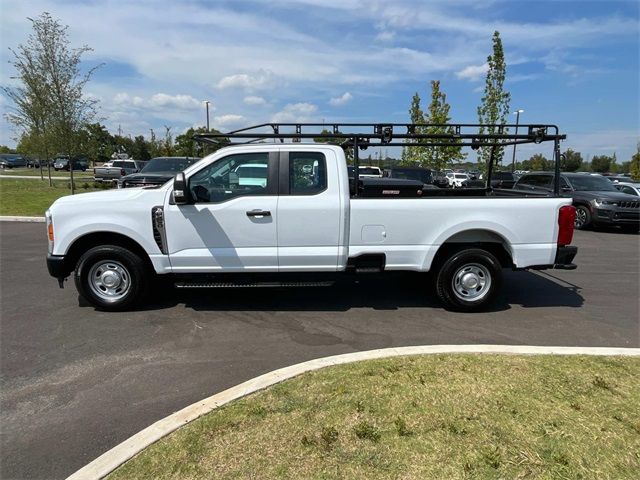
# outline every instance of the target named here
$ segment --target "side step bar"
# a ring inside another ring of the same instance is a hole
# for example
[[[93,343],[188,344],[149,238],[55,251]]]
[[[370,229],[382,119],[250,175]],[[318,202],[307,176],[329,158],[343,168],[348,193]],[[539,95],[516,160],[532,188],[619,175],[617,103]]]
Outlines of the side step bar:
[[[304,281],[262,282],[228,282],[176,282],[174,287],[181,289],[188,289],[193,288],[197,289],[210,288],[273,288],[284,287],[288,288],[295,287],[328,287],[334,285],[335,282],[331,281]]]

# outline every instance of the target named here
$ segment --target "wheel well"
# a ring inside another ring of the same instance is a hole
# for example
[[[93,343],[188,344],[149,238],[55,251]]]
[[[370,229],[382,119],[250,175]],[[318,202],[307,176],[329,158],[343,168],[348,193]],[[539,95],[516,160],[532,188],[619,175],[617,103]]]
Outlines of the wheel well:
[[[70,272],[74,270],[77,262],[82,255],[88,250],[96,246],[105,245],[116,245],[127,249],[136,254],[145,261],[147,267],[153,271],[153,266],[146,251],[134,240],[122,234],[111,232],[92,232],[76,239],[69,248],[65,256],[66,263]]]
[[[494,232],[486,230],[468,230],[456,234],[447,239],[439,248],[432,262],[431,270],[440,265],[456,251],[472,248],[476,248],[485,250],[493,254],[498,260],[502,267],[510,268],[514,266],[508,243],[502,236]]]

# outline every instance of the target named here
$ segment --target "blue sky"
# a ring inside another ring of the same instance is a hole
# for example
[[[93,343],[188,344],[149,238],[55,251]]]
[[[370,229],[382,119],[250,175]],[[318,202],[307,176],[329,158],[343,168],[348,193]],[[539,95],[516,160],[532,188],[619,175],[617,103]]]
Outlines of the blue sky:
[[[409,101],[416,90],[427,100],[430,80],[439,79],[450,103],[453,122],[475,122],[484,81],[484,66],[491,49],[491,35],[496,28],[502,35],[508,68],[506,85],[512,96],[512,109],[525,109],[520,122],[559,124],[569,137],[562,147],[580,150],[584,156],[616,153],[619,161],[629,160],[639,139],[639,1],[450,1],[378,0],[156,1],[3,0],[1,6],[2,47],[0,61],[7,66],[7,47],[24,42],[29,31],[28,18],[46,10],[67,25],[73,45],[88,44],[95,50],[85,58],[87,66],[105,62],[86,90],[100,100],[104,122],[113,132],[120,126],[126,135],[148,134],[150,128],[161,133],[165,124],[178,134],[190,126],[205,124],[204,99],[212,102],[211,124],[222,131],[265,121],[333,121],[406,122]],[[0,143],[13,145],[14,134],[3,119]],[[3,66],[0,75],[1,84],[10,84],[11,70]],[[7,100],[2,98],[0,109],[7,112]],[[519,158],[531,153],[524,147]]]

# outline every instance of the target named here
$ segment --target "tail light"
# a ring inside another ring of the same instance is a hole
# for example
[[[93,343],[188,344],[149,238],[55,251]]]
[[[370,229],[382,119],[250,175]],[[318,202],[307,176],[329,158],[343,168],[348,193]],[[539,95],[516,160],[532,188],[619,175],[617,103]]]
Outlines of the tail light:
[[[576,214],[576,210],[574,206],[562,206],[559,211],[558,221],[559,229],[557,242],[558,246],[565,246],[571,244],[573,236]]]

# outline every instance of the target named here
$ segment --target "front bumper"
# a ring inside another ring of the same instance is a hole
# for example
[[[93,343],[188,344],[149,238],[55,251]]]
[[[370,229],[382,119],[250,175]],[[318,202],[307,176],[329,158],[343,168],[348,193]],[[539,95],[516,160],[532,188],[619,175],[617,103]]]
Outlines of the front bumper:
[[[632,209],[620,208],[593,208],[593,223],[597,225],[640,225],[640,209],[636,208]]]
[[[70,275],[73,269],[73,266],[70,266],[65,256],[54,255],[48,254],[46,259],[48,272],[51,276],[59,279],[63,279]]]
[[[552,269],[573,270],[577,268],[576,264],[572,263],[577,253],[578,249],[576,246],[559,246],[557,249],[555,259],[553,264],[545,265],[536,265],[528,267],[530,269],[539,270]]]

